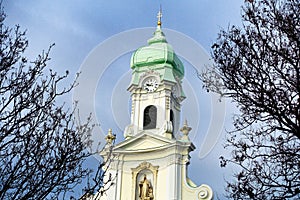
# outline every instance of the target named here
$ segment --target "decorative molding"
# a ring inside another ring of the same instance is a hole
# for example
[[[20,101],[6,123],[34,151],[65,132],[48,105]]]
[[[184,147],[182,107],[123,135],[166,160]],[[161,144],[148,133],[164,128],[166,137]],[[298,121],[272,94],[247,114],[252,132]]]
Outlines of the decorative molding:
[[[158,76],[159,78],[160,74],[160,73],[151,69],[141,74],[140,79],[142,79],[148,76]]]
[[[168,110],[170,109],[170,98],[171,97],[167,96],[165,97],[166,101],[165,109]]]
[[[136,101],[136,99],[132,100],[134,99],[130,100],[132,101],[131,108],[131,115],[133,115],[135,107]]]
[[[182,164],[182,156],[180,154],[176,154],[172,156],[171,155],[168,159],[168,161],[167,165],[169,166],[175,164]]]

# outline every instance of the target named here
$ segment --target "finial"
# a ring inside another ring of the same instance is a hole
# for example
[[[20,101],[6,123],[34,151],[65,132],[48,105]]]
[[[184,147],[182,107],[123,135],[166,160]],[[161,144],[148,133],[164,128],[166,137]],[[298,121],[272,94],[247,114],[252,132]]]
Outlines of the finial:
[[[107,136],[105,137],[107,145],[108,144],[112,144],[113,142],[116,138],[116,136],[112,133],[112,129],[109,129],[108,132]]]
[[[184,124],[184,126],[188,126],[187,119],[185,119]]]
[[[161,23],[162,15],[162,9],[160,4],[160,9],[157,15],[158,20],[157,25],[160,26],[161,26],[162,22]]]
[[[184,124],[182,128],[179,130],[183,133],[182,140],[190,141],[189,140],[188,133],[189,135],[189,133],[192,129],[192,128],[188,126],[187,120],[185,118]]]

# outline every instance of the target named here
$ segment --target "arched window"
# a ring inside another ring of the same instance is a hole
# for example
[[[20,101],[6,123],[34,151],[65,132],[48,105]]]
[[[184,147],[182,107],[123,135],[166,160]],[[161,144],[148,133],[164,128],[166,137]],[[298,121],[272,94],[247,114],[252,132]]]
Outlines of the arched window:
[[[155,106],[151,105],[149,106],[147,106],[144,111],[144,117],[143,128],[144,130],[148,129],[152,129],[156,128],[157,112],[157,108]]]
[[[170,120],[172,123],[173,129],[172,134],[174,134],[174,120],[175,122],[174,118],[174,114],[172,110],[170,110]]]

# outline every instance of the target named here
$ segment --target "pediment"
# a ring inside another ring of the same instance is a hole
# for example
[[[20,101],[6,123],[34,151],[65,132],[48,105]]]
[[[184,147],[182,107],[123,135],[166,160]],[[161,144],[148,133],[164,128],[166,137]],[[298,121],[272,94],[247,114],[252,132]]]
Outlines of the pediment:
[[[144,133],[140,135],[139,135],[120,143],[115,146],[114,151],[135,151],[150,150],[157,149],[165,147],[174,143],[175,141],[172,140],[159,135],[153,134]]]

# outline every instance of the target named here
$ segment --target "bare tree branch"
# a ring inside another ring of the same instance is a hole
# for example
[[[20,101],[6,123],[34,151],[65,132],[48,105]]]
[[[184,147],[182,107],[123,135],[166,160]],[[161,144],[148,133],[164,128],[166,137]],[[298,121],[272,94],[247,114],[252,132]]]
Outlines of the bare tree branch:
[[[242,28],[233,26],[221,31],[217,40],[212,46],[212,54],[216,65],[199,75],[208,91],[218,92],[222,98],[231,98],[240,110],[233,120],[234,130],[229,133],[225,147],[231,150],[232,154],[230,158],[221,157],[221,166],[225,167],[229,162],[240,167],[240,172],[235,173],[235,179],[227,183],[228,196],[235,199],[293,199],[300,197],[300,167],[299,162],[300,154],[300,52],[300,2],[295,0],[257,0],[246,2],[242,13],[243,24]]]

